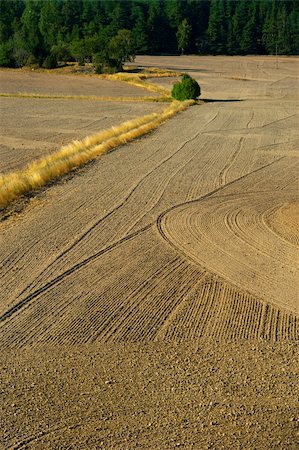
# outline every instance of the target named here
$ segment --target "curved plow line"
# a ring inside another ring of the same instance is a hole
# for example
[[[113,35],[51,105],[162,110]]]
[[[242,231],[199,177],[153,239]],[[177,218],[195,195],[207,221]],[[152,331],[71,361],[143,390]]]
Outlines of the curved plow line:
[[[41,94],[22,92],[17,93],[0,93],[0,97],[15,98],[26,98],[49,99],[84,100],[122,102],[171,102],[172,98],[168,95],[168,97],[149,97],[151,96],[143,97],[115,97],[103,96],[101,97],[97,96],[75,95],[70,95],[48,94]]]
[[[148,133],[156,128],[162,123],[169,119],[179,112],[184,110],[194,103],[194,101],[177,102],[175,100],[160,113],[153,113],[124,123],[116,127],[113,127],[98,134],[88,137],[81,141],[75,141],[56,152],[30,164],[23,170],[6,174],[0,177],[0,208],[4,208],[13,200],[29,191],[35,190],[45,185],[50,181],[59,177],[107,152],[136,138]]]

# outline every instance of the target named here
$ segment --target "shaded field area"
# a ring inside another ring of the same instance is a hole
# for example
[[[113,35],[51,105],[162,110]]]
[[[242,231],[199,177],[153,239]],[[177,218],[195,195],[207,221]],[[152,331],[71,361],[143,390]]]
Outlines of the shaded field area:
[[[298,211],[298,102],[295,96],[297,58],[280,58],[276,70],[274,58],[138,57],[136,64],[175,68],[197,77],[207,103],[193,106],[173,118],[148,136],[125,145],[93,162],[63,184],[54,185],[31,201],[21,214],[0,224],[0,258],[1,262],[0,309],[5,413],[2,418],[4,448],[97,448],[120,449],[128,448],[277,449],[295,449],[298,444],[297,396],[299,319],[298,302],[299,283],[297,215]],[[106,106],[112,119],[132,105],[112,103]],[[128,114],[138,114],[144,105],[134,104]],[[61,117],[61,127],[72,128]]]

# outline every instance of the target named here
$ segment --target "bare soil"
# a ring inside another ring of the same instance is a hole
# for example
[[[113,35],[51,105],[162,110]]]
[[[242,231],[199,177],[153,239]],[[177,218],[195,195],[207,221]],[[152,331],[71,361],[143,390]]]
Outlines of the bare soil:
[[[120,96],[137,97],[156,95],[144,89],[128,85],[121,82],[104,80],[95,75],[82,75],[62,74],[37,72],[30,72],[19,69],[20,70],[0,70],[0,84],[2,93],[25,93],[46,94],[77,95],[91,95],[107,97],[116,97]]]
[[[2,97],[0,101],[1,126],[0,163],[0,173],[21,169],[33,160],[49,154],[76,139],[81,139],[123,122],[161,109],[161,105],[153,103],[136,103],[65,99],[24,98]],[[84,95],[85,78],[81,82],[81,94]],[[63,74],[57,77],[63,80]],[[51,80],[52,74],[47,77]],[[118,94],[122,95],[121,88]]]
[[[272,344],[264,342],[255,343],[243,341],[231,344],[206,342],[176,346],[168,343],[97,345],[87,345],[76,348],[66,347],[19,353],[13,358],[8,354],[3,354],[1,367],[3,414],[1,421],[1,437],[4,448],[17,449],[111,449],[115,450],[148,449],[222,449],[297,450],[299,441],[298,428],[298,351],[285,343]]]
[[[89,165],[65,183],[55,185],[33,200],[20,215],[0,224],[1,302],[2,390],[4,409],[1,426],[4,448],[164,449],[295,449],[298,445],[298,348],[299,328],[298,293],[298,241],[294,223],[298,204],[298,102],[296,98],[298,63],[297,58],[279,58],[277,70],[275,58],[138,57],[137,64],[175,68],[188,72],[199,80],[206,103],[194,106],[169,121],[147,137],[121,147]]]

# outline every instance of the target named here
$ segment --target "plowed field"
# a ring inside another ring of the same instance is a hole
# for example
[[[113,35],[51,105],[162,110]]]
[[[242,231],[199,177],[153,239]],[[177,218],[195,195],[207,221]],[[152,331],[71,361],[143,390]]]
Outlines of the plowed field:
[[[159,109],[158,104],[141,103],[96,101],[88,99],[56,98],[25,98],[12,96],[0,98],[0,106],[1,124],[0,133],[1,137],[0,150],[0,173],[21,169],[33,160],[49,154],[75,139],[80,139],[116,125]],[[153,94],[143,89],[132,87],[123,83],[95,78],[66,75],[19,72],[4,70],[0,72],[0,93],[16,95],[22,93],[37,95],[84,96],[108,97],[115,98],[122,97],[139,98]]]
[[[147,137],[123,146],[93,162],[65,183],[56,184],[31,201],[21,214],[0,224],[0,253],[1,267],[0,303],[4,412],[1,426],[4,448],[165,449],[296,449],[298,440],[298,368],[296,351],[299,337],[298,196],[298,59],[278,58],[264,57],[138,57],[137,65],[173,68],[188,72],[199,81],[206,104],[193,106],[173,118]],[[144,104],[98,104],[116,125],[127,111],[134,117],[141,113]],[[71,130],[82,102],[67,100],[69,123],[61,115],[59,128]],[[100,121],[89,126],[97,102],[85,102],[86,135],[102,125]],[[34,133],[45,133],[39,108],[27,129],[34,146]],[[46,112],[55,100],[5,98],[5,102],[23,102],[24,108],[42,101]],[[14,155],[15,163],[8,156],[3,170],[21,166],[26,160]],[[146,104],[144,114],[158,106]],[[14,131],[4,122],[11,135]]]

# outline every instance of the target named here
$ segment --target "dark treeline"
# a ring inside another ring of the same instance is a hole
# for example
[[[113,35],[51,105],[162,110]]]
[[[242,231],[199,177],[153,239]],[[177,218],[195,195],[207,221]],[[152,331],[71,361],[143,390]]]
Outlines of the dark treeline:
[[[0,31],[0,66],[19,66],[35,63],[41,65],[47,63],[49,67],[59,61],[75,60],[79,62],[96,61],[118,66],[135,54],[171,54],[180,53],[241,55],[252,54],[298,54],[299,42],[299,2],[294,0],[126,0],[1,0]]]

